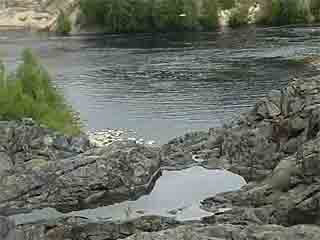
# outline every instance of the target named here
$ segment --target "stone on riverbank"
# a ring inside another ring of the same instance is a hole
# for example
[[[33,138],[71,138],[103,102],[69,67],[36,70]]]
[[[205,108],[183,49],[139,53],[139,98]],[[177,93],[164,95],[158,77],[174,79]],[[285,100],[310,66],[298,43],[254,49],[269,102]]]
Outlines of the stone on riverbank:
[[[17,230],[21,239],[18,240],[64,240],[68,239],[87,240],[103,240],[107,239],[111,240],[122,239],[135,233],[140,231],[147,232],[159,231],[178,226],[180,223],[170,218],[154,216],[148,216],[126,222],[91,222],[84,218],[76,217],[61,218],[61,219],[30,225],[19,226]],[[31,239],[27,237],[31,235]]]
[[[68,137],[56,134],[47,129],[34,124],[28,124],[13,122],[0,122],[0,145],[4,155],[1,161],[11,161],[6,165],[2,166],[0,182],[0,213],[8,214],[9,212],[48,207],[53,207],[63,211],[87,208],[93,206],[106,204],[137,197],[149,191],[159,172],[160,159],[156,150],[130,142],[119,142],[104,148],[91,149],[86,137]]]
[[[262,180],[275,168],[281,159],[297,151],[297,147],[302,143],[307,141],[316,137],[320,129],[320,96],[319,92],[320,88],[320,77],[305,79],[293,79],[283,91],[272,91],[268,96],[257,103],[249,113],[242,115],[240,119],[235,123],[219,129],[212,129],[207,133],[202,133],[200,138],[197,134],[189,134],[182,138],[178,138],[171,141],[162,147],[162,166],[178,166],[181,164],[179,159],[182,158],[184,162],[193,163],[192,155],[199,155],[203,160],[202,165],[209,168],[223,168],[239,174],[249,180]],[[177,159],[177,155],[182,157]]]

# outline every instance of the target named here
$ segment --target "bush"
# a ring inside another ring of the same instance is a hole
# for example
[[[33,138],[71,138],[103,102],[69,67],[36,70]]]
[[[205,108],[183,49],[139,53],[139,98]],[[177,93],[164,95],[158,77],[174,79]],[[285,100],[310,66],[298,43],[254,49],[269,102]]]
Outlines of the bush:
[[[86,25],[97,25],[104,26],[108,32],[113,32],[117,33],[126,32],[139,32],[172,31],[193,30],[198,29],[199,23],[199,8],[197,4],[197,0],[124,0],[81,0],[80,5]],[[214,10],[212,15],[211,8],[210,8],[208,16],[216,23],[217,9],[217,0],[204,0],[208,2],[213,2]]]
[[[231,12],[229,20],[229,26],[233,27],[237,27],[248,24],[248,9],[244,7],[239,7],[231,10]]]
[[[97,25],[104,26],[105,22],[105,20],[106,0],[80,0],[80,8],[84,19],[85,25]]]
[[[272,0],[270,6],[269,14],[262,19],[262,23],[274,25],[283,25],[290,24],[305,23],[310,22],[311,17],[311,13],[310,9],[306,8],[304,8],[303,0]]]
[[[209,30],[217,27],[218,25],[219,19],[218,12],[219,8],[217,0],[203,0],[202,7],[202,12],[200,17],[200,21],[201,25],[206,29],[210,29]]]
[[[75,135],[80,133],[80,128],[79,123],[75,121],[73,112],[70,107],[66,105],[64,99],[53,86],[49,75],[45,69],[40,65],[29,49],[23,52],[23,62],[18,68],[15,73],[8,74],[3,64],[0,64],[0,115],[3,120],[19,120],[23,118],[31,118],[38,122],[58,131],[68,134]]]
[[[220,7],[221,5],[221,9],[225,10],[228,9],[234,8],[236,3],[235,0],[218,0],[219,2]]]
[[[57,20],[57,27],[56,32],[59,34],[64,35],[68,35],[71,31],[71,22],[67,15],[62,11],[61,10]]]
[[[316,21],[320,21],[320,1],[318,0],[311,0],[310,7],[312,15],[314,16]]]

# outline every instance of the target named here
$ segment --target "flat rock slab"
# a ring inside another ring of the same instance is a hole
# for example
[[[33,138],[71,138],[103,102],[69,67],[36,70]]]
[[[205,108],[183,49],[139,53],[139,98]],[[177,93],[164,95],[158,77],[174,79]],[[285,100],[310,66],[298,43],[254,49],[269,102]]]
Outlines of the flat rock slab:
[[[134,199],[151,190],[153,184],[159,173],[160,161],[157,150],[130,142],[122,142],[113,144],[105,148],[94,149],[82,154],[70,158],[53,161],[39,161],[36,167],[29,167],[15,169],[2,175],[0,179],[0,208],[4,211],[9,211],[13,209],[40,209],[46,207],[52,207],[64,212],[92,207],[99,205],[105,205],[129,199]]]

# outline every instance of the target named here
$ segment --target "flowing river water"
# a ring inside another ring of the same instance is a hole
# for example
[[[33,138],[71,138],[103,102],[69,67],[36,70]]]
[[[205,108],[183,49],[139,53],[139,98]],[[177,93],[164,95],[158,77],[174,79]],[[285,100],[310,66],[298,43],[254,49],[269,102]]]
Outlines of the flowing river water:
[[[231,120],[241,112],[245,111],[270,90],[282,87],[294,75],[311,74],[312,67],[299,60],[310,55],[320,55],[320,27],[316,26],[295,27],[265,28],[246,28],[234,30],[226,29],[209,33],[177,33],[153,35],[148,34],[128,35],[81,35],[66,37],[30,34],[21,32],[3,32],[0,36],[0,55],[10,67],[14,67],[19,60],[19,55],[24,48],[31,48],[40,56],[43,63],[55,77],[56,84],[60,87],[73,107],[78,111],[88,130],[99,130],[107,128],[125,128],[136,132],[142,137],[153,140],[160,144],[192,130],[205,130]]]
[[[25,48],[32,48],[54,77],[54,81],[64,93],[68,102],[78,111],[88,130],[99,130],[107,128],[125,128],[136,132],[142,137],[154,140],[161,145],[172,138],[194,130],[205,130],[231,120],[240,113],[249,109],[257,100],[272,89],[278,89],[285,85],[291,77],[317,74],[320,60],[320,26],[293,26],[291,27],[263,28],[249,27],[235,30],[225,29],[209,33],[176,33],[152,35],[148,34],[126,35],[79,35],[68,37],[61,37],[20,32],[3,32],[0,36],[0,55],[11,70],[20,62],[20,53]],[[132,202],[126,202],[102,208],[73,213],[68,213],[98,219],[123,219],[127,215],[137,216],[147,214],[169,215],[173,213],[181,219],[191,219],[197,216],[203,216],[203,212],[197,207],[200,200],[223,191],[238,189],[245,183],[243,179],[228,172],[207,170],[198,167],[176,172],[164,172],[151,194]],[[63,216],[53,209],[47,209],[28,215],[20,215],[15,217],[18,223],[34,221],[46,218]],[[194,186],[196,192],[190,191],[190,186]],[[175,194],[176,188],[180,191]]]

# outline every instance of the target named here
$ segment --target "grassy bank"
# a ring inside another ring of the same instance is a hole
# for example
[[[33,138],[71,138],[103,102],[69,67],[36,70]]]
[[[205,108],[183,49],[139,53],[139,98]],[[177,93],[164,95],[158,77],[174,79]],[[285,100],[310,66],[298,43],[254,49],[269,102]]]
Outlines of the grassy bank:
[[[2,120],[19,120],[23,118],[31,118],[38,122],[58,131],[68,134],[75,135],[80,133],[80,126],[74,119],[74,114],[70,107],[65,103],[64,99],[53,85],[50,77],[46,70],[41,66],[33,54],[27,49],[23,54],[23,61],[14,73],[8,73],[3,64],[0,64],[0,116]]]

